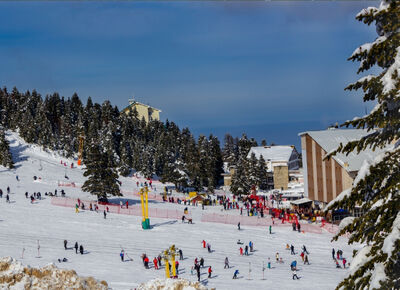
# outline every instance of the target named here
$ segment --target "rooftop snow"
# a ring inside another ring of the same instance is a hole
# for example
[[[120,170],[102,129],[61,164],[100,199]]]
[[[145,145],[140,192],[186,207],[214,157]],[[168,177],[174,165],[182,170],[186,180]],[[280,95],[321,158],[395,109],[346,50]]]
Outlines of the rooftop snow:
[[[251,147],[251,148],[247,156],[249,159],[252,153],[254,153],[257,159],[259,159],[261,154],[262,155],[265,161],[280,162],[287,162],[289,161],[292,154],[295,149],[294,146],[260,146],[256,147]]]
[[[301,136],[307,134],[327,152],[331,152],[335,150],[342,143],[344,145],[351,141],[358,140],[367,135],[373,132],[361,129],[327,129],[329,130],[315,131],[309,131],[298,134]],[[384,150],[378,148],[373,151],[369,149],[362,151],[358,154],[355,150],[347,155],[339,153],[332,157],[339,163],[339,164],[349,172],[359,171],[364,161],[364,160],[371,161],[380,153],[384,152]]]

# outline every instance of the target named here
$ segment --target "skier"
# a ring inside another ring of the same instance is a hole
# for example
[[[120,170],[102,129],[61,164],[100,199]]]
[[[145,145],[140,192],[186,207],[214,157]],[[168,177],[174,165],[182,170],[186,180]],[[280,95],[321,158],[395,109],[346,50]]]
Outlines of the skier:
[[[0,188],[0,198],[2,198],[3,192]]]
[[[344,257],[342,261],[343,263],[343,268],[347,267],[346,266],[346,260]]]
[[[9,203],[10,203],[9,194],[7,194],[6,197],[6,202]]]
[[[82,256],[84,252],[84,250],[83,245],[80,245],[79,250],[81,254]]]
[[[295,255],[294,248],[294,247],[292,244],[290,247],[291,251],[291,255]]]
[[[269,257],[268,260],[267,265],[268,269],[271,269],[271,262]]]
[[[19,178],[17,174],[16,176],[16,180],[19,181]]]
[[[211,266],[208,268],[208,278],[211,278],[212,271]]]
[[[158,261],[158,265],[161,266],[162,266],[162,259],[160,255],[158,255],[157,259]]]
[[[207,249],[210,254],[211,252],[211,246],[208,242],[207,244]]]
[[[250,252],[253,252],[253,244],[251,240],[249,243]]]
[[[64,240],[64,247],[66,251],[67,249],[67,240]]]
[[[104,219],[106,219],[106,214],[107,216],[106,210],[103,211]]]
[[[308,255],[305,255],[304,265],[305,264],[311,265],[310,264],[308,259]]]
[[[238,278],[237,275],[239,274],[239,270],[235,270],[234,274],[232,279],[237,279]]]
[[[123,205],[122,201],[120,201],[120,207],[122,210]]]
[[[245,249],[245,255],[248,256],[248,247],[246,244]]]
[[[270,224],[269,229],[269,234],[272,234],[272,226]]]
[[[126,207],[128,210],[129,203],[130,202],[126,201]]]
[[[297,262],[296,261],[292,261],[292,263],[290,265],[292,271],[293,269],[296,270],[297,264]]]
[[[305,255],[303,251],[300,255],[302,259],[303,263],[304,261],[304,255]]]
[[[77,203],[78,201],[78,207],[80,207],[80,203],[81,203],[80,199],[78,197]],[[55,196],[57,192],[57,191],[56,189],[55,192]]]
[[[121,261],[124,262],[124,250],[121,250],[120,255]]]
[[[336,263],[336,268],[341,268],[341,267],[337,259],[334,259]]]
[[[74,247],[76,251],[76,255],[78,252],[78,243],[76,242],[74,246]]]
[[[198,281],[200,281],[200,266],[201,265],[197,264],[194,266],[197,273]]]
[[[200,259],[200,267],[202,267],[203,269],[204,265],[204,260],[202,256]]]
[[[204,239],[202,242],[203,248],[206,248],[206,243]]]
[[[276,256],[276,262],[279,262],[279,253],[277,251]]]
[[[75,207],[75,212],[78,213],[79,213],[79,206],[77,203]],[[32,198],[33,198],[31,195],[31,201],[32,203]]]
[[[230,268],[229,265],[229,261],[227,256],[225,259],[225,262],[224,269],[227,268],[229,269]]]
[[[310,254],[309,253],[307,250],[305,245],[303,245],[302,249],[306,254]]]
[[[295,279],[299,279],[299,277],[297,275],[297,273],[295,269],[293,271],[293,276],[292,277],[294,281],[295,277],[297,278]]]
[[[297,223],[297,229],[300,234],[301,225],[299,224],[301,223]]]
[[[240,229],[240,221],[237,226],[238,228],[239,231]]]
[[[159,269],[158,266],[158,261],[156,257],[153,259],[154,268],[157,270]]]
[[[8,186],[7,188],[7,192],[9,195],[10,191],[10,188]]]
[[[243,256],[243,248],[241,246],[239,250],[240,251],[240,255]]]
[[[144,261],[144,265],[146,269],[149,269],[149,258],[146,256],[145,255]]]
[[[333,247],[332,252],[332,259],[335,259],[335,250]]]
[[[180,255],[179,260],[183,260],[183,253],[181,249],[179,249],[178,253],[179,251],[179,257]]]
[[[175,263],[176,274],[179,275],[179,261],[176,260]]]

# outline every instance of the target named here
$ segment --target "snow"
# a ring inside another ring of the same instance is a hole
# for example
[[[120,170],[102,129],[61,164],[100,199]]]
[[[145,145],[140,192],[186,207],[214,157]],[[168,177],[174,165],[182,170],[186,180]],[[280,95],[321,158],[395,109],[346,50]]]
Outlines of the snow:
[[[136,289],[141,290],[146,290],[150,289],[159,290],[161,289],[166,290],[173,290],[177,289],[188,290],[206,290],[207,288],[201,284],[197,282],[194,283],[183,279],[155,279],[153,280],[142,284]]]
[[[372,247],[373,246],[366,246],[357,252],[357,253],[350,264],[350,271],[352,274],[356,271],[363,265],[367,262],[373,257],[369,256],[366,256],[369,254]]]
[[[397,49],[397,53],[395,59],[394,57],[394,62],[387,70],[381,80],[383,87],[383,92],[384,94],[388,94],[388,93],[396,88],[396,81],[392,77],[392,76],[396,70],[398,75],[400,75],[400,47],[398,48]],[[400,96],[399,92],[397,92],[396,96]]]
[[[347,189],[343,191],[334,199],[331,202],[330,201],[326,207],[327,210],[329,210],[332,205],[336,202],[338,202],[344,199],[345,198],[350,196],[351,192],[352,189],[350,188],[348,189]]]
[[[104,282],[97,281],[91,277],[86,278],[77,276],[75,271],[59,269],[53,264],[50,264],[38,269],[37,268],[25,267],[21,263],[10,257],[6,257],[4,258],[0,258],[0,287],[3,289],[59,289],[63,288],[66,289],[108,289],[107,284]]]
[[[341,221],[339,225],[339,229],[341,230],[352,223],[354,221],[355,217],[347,217],[342,220]]]
[[[331,257],[331,248],[343,250],[345,258],[350,262],[353,249],[359,249],[360,245],[347,245],[347,239],[343,237],[336,242],[331,242],[332,234],[325,232],[318,234],[293,232],[289,226],[274,226],[272,236],[266,227],[258,227],[242,226],[242,230],[238,231],[235,225],[201,222],[202,214],[217,213],[227,215],[239,215],[239,211],[223,211],[220,206],[201,207],[188,206],[194,221],[192,225],[173,219],[150,218],[153,228],[149,230],[141,230],[141,216],[108,213],[106,220],[102,214],[87,210],[76,213],[74,208],[51,205],[51,197],[43,195],[46,192],[64,189],[68,198],[79,197],[83,200],[96,199],[87,193],[81,192],[80,187],[58,187],[58,182],[81,184],[85,181],[82,168],[70,168],[70,163],[74,161],[61,158],[57,153],[42,151],[40,147],[27,144],[14,133],[8,133],[7,135],[15,162],[15,170],[9,170],[0,166],[0,187],[5,193],[7,185],[11,187],[10,203],[6,203],[4,196],[0,200],[0,257],[11,256],[21,262],[24,266],[41,267],[54,263],[59,269],[74,269],[79,276],[89,276],[106,281],[111,289],[129,289],[136,288],[143,283],[155,283],[154,279],[166,280],[164,270],[144,269],[140,256],[145,252],[151,260],[173,244],[182,249],[185,260],[180,261],[180,273],[179,277],[194,282],[198,279],[190,271],[195,257],[204,257],[206,265],[211,265],[213,269],[213,278],[207,279],[206,269],[202,269],[201,282],[206,288],[229,289],[264,289],[275,287],[278,283],[282,289],[308,289],[317,284],[319,289],[333,289],[348,273],[348,269],[336,269]],[[120,177],[123,200],[128,200],[130,204],[140,205],[139,197],[135,194],[138,190],[135,177]],[[239,246],[235,243],[239,239],[247,244],[250,240],[254,243],[256,251],[249,256],[239,256]],[[186,206],[149,200],[149,208],[182,210]],[[68,240],[68,247],[72,247],[76,241],[84,246],[87,254],[76,254],[73,249],[64,250],[63,244],[64,239]],[[302,265],[299,253],[302,244],[308,246],[310,265]],[[289,264],[295,259],[298,263],[300,280],[292,280]],[[26,191],[30,194],[41,191],[43,199],[32,204],[24,195]],[[210,253],[200,247],[203,239],[210,243],[214,252]],[[163,189],[163,183],[154,180],[153,184],[159,191],[152,190],[151,194],[159,194]],[[286,244],[293,244],[299,255],[293,256],[285,248]],[[264,281],[262,268],[271,257],[273,269],[266,269]],[[121,262],[119,255],[122,247],[131,261]],[[274,258],[277,251],[283,259],[285,264],[274,263]],[[232,268],[224,269],[224,257],[229,257]],[[240,271],[239,279],[233,281],[232,276],[235,269]],[[68,258],[68,262],[58,263],[57,258]],[[41,182],[34,182],[33,176],[40,177]],[[110,200],[118,204],[121,198],[114,198]],[[40,244],[40,255],[37,250],[38,240]],[[249,280],[249,262],[252,269]],[[65,161],[67,166],[60,164],[60,160]]]
[[[252,153],[254,153],[256,157],[256,158],[260,158],[261,154],[262,155],[265,161],[280,162],[284,162],[285,166],[289,161],[292,154],[295,149],[291,146],[260,146],[256,147],[251,147],[251,148],[246,158],[250,158]]]
[[[393,223],[393,227],[392,230],[389,235],[385,238],[382,249],[383,252],[388,254],[388,256],[391,256],[394,249],[394,243],[399,239],[400,235],[400,212],[399,212],[396,217]]]

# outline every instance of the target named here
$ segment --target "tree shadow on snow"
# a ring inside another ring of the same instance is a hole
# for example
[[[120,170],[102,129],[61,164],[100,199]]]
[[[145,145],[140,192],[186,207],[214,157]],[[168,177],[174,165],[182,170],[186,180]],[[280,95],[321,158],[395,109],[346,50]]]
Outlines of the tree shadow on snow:
[[[159,223],[158,223],[151,225],[152,229],[154,227],[157,227],[170,224],[171,225],[176,223],[178,221],[176,220],[172,220],[174,221],[170,221]]]
[[[123,208],[124,207],[125,209],[126,203],[127,201],[129,206],[140,204],[141,204],[141,202],[138,198],[138,200],[134,199],[122,198],[118,197],[116,198],[112,197],[114,198],[108,198],[108,203],[118,205],[120,205],[122,201]],[[149,198],[148,203],[152,204],[156,204],[160,203],[160,202],[153,200],[150,199]]]

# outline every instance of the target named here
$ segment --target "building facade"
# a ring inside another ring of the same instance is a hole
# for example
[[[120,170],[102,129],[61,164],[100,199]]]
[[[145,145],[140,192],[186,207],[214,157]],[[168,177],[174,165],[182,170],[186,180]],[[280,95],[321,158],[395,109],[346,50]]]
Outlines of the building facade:
[[[349,155],[339,154],[329,159],[325,159],[326,154],[337,148],[341,143],[344,145],[350,141],[357,140],[368,134],[366,130],[352,129],[330,129],[321,131],[311,131],[300,133],[301,141],[304,179],[305,194],[311,200],[319,202],[322,207],[337,197],[343,191],[352,187],[353,182],[364,161],[365,160],[372,161],[376,155],[383,150],[377,150],[373,151],[368,149],[359,153],[352,152]]]
[[[136,101],[132,99],[133,100],[129,100],[129,105],[121,111],[127,114],[131,111],[137,110],[139,120],[144,119],[147,123],[151,121],[152,120],[160,120],[160,116],[161,110],[142,103]]]

